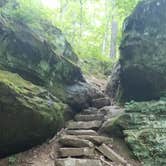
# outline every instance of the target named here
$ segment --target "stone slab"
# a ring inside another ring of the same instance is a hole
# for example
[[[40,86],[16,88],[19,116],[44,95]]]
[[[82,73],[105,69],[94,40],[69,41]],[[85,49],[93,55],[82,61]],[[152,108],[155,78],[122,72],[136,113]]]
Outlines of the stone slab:
[[[56,166],[102,166],[101,162],[99,161],[101,160],[96,160],[92,159],[94,160],[90,159],[77,159],[71,158],[68,158],[64,159],[57,159],[55,165]]]

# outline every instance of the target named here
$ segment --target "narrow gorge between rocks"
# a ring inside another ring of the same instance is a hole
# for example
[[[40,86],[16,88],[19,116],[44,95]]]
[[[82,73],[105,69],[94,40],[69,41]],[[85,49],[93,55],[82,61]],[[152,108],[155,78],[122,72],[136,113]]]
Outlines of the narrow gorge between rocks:
[[[93,0],[32,0],[0,0],[0,7],[0,166],[166,166],[166,47],[166,0],[160,0]]]

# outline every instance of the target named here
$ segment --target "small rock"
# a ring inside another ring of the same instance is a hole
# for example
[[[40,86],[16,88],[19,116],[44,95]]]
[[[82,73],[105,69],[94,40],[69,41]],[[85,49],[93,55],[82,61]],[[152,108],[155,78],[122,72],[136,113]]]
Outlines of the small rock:
[[[102,125],[100,129],[100,132],[104,133],[108,133],[110,135],[119,136],[117,137],[122,137],[123,135],[121,127],[118,123],[119,123],[119,117],[117,116],[118,117],[113,117],[106,120]]]

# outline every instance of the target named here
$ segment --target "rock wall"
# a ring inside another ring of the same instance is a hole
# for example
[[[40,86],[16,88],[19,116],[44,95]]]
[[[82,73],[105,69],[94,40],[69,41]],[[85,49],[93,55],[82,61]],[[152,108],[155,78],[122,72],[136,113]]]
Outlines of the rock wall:
[[[137,6],[131,15],[124,21],[124,28],[123,37],[120,48],[121,56],[120,54],[120,59],[113,72],[107,87],[107,93],[118,101],[125,103],[126,101],[130,101],[130,103],[126,104],[126,108],[124,114],[117,118],[108,125],[109,132],[114,131],[116,129],[123,132],[123,136],[136,157],[146,166],[161,166],[166,165],[166,161],[165,157],[166,151],[166,103],[164,98],[166,90],[166,42],[165,37],[166,27],[166,0],[142,0]],[[131,100],[140,101],[135,103]],[[148,101],[153,99],[155,101]],[[141,101],[147,101],[145,102],[139,102]]]
[[[121,55],[119,60],[120,68],[114,75],[113,78],[117,75],[119,78],[119,85],[117,86],[117,81],[109,83],[107,88],[108,94],[111,94],[119,100],[124,101],[136,100],[137,101],[142,101],[154,99],[158,99],[165,92],[166,88],[166,42],[165,38],[166,26],[166,16],[165,12],[166,8],[166,0],[142,0],[137,6],[131,15],[125,20],[124,25],[123,37],[120,48]],[[114,87],[119,87],[115,91]]]

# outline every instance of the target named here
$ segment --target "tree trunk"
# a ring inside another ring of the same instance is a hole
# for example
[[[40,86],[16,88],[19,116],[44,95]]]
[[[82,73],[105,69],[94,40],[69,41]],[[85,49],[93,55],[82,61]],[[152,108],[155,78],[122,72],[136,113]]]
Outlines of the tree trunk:
[[[80,0],[80,39],[82,36],[82,27],[83,13],[83,4],[82,0]]]
[[[118,23],[114,20],[112,21],[111,34],[111,44],[110,53],[110,57],[115,57],[116,55],[116,43],[118,31]]]

